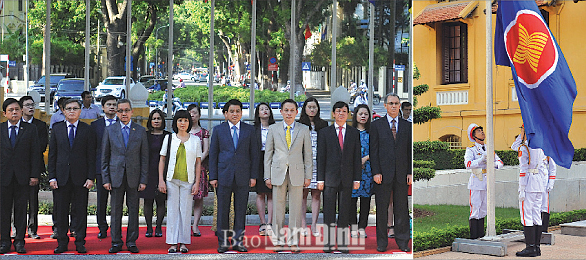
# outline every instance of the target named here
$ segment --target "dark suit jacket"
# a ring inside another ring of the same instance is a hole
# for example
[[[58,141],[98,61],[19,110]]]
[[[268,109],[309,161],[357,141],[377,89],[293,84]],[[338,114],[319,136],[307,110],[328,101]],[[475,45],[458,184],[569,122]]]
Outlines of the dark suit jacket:
[[[58,122],[53,125],[49,148],[48,167],[49,179],[56,178],[58,186],[65,186],[70,178],[75,186],[83,186],[88,179],[93,181],[96,173],[95,169],[96,147],[95,133],[89,125],[83,122],[79,121],[76,131],[73,147],[70,147],[67,125],[66,122]]]
[[[147,184],[148,180],[149,148],[147,134],[145,128],[138,124],[131,122],[129,134],[129,138],[127,148],[124,143],[121,128],[121,123],[119,122],[105,128],[102,144],[102,150],[101,173],[104,184],[111,183],[113,188],[120,188],[125,173],[127,177],[128,186],[135,189],[140,184]]]
[[[370,138],[369,144],[370,150],[369,152],[372,172],[373,175],[382,174],[382,184],[391,184],[393,179],[397,174],[397,181],[402,184],[406,184],[406,176],[412,172],[412,124],[404,119],[400,118],[398,124],[397,140],[394,139],[386,115],[372,122],[369,134]]]
[[[43,155],[47,148],[49,135],[48,134],[48,125],[44,122],[38,119],[34,118],[33,119],[32,124],[36,126],[37,129],[39,145],[40,149],[39,153],[40,155],[40,162],[39,169],[41,173],[46,171],[44,159],[44,155]]]
[[[360,134],[357,129],[347,124],[343,150],[341,150],[335,128],[335,123],[320,130],[318,136],[317,171],[317,181],[324,181],[324,185],[328,187],[353,187],[353,181],[361,181],[361,151]]]
[[[34,125],[24,122],[20,122],[20,126],[17,137],[15,147],[12,147],[8,134],[8,123],[4,122],[0,124],[0,151],[1,155],[0,164],[0,178],[2,181],[2,186],[8,186],[15,177],[19,185],[28,185],[30,181],[30,178],[40,178],[40,156],[39,158],[40,149],[37,130]]]
[[[102,146],[102,142],[106,125],[106,117],[103,117],[91,122],[91,126],[95,132],[96,136],[96,142],[97,146],[96,153],[96,174],[100,176],[101,178],[101,166]]]
[[[259,161],[259,153],[260,149],[258,140],[255,134],[254,126],[241,122],[238,144],[235,151],[228,122],[225,122],[213,128],[211,139],[209,158],[209,176],[210,180],[218,180],[218,184],[222,186],[232,186],[235,179],[237,186],[248,186],[251,179],[255,179],[258,177]]]

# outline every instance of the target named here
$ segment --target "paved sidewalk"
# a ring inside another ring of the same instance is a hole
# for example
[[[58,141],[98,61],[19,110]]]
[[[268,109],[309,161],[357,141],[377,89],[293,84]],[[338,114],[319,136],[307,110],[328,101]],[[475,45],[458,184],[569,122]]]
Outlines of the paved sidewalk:
[[[586,237],[563,235],[561,233],[559,229],[551,232],[555,235],[555,245],[541,245],[541,250],[542,254],[540,259],[586,259]],[[525,244],[522,242],[512,242],[508,244],[507,251],[507,255],[503,257],[485,255],[481,255],[450,251],[443,253],[417,258],[419,259],[520,259],[514,255],[518,251],[520,251],[525,248]]]

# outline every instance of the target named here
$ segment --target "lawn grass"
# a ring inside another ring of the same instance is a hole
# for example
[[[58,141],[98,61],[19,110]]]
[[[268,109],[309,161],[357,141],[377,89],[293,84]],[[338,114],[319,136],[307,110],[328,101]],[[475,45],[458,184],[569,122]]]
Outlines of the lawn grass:
[[[469,206],[445,205],[422,205],[414,204],[414,208],[435,212],[434,216],[421,217],[415,218],[413,225],[414,231],[418,231],[420,232],[427,231],[434,227],[438,229],[444,229],[451,226],[468,226],[468,219],[470,212]],[[496,219],[500,219],[519,218],[519,208],[495,208]]]

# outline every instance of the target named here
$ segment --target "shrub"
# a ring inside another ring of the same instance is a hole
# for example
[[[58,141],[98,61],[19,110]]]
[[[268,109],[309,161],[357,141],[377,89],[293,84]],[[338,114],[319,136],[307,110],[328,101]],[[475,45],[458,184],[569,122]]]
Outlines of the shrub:
[[[413,167],[426,168],[431,168],[435,167],[435,162],[426,160],[414,160],[413,163]]]
[[[435,177],[435,169],[427,168],[414,167],[413,169],[413,173],[414,177],[413,181],[425,180],[429,180]]]
[[[226,86],[214,86],[214,94],[213,98],[214,102],[226,102],[231,99],[237,99],[243,102],[250,102],[250,90],[238,87]],[[176,89],[174,92],[174,96],[180,98],[181,102],[208,102],[208,86],[187,86],[189,87]],[[264,102],[270,103],[273,102],[281,102],[289,97],[289,93],[274,92],[270,90],[255,90],[255,103]],[[149,94],[149,100],[162,100],[165,91],[160,91]],[[300,96],[295,97],[295,101],[304,101],[306,98],[305,94]]]
[[[413,231],[413,243],[414,251],[419,251],[437,248],[451,245],[456,238],[467,238],[469,235],[469,228],[464,226],[454,226],[444,229],[431,228],[433,229],[421,232],[417,231]],[[578,221],[586,219],[586,210],[584,209],[567,212],[557,213],[552,213],[550,216],[550,226],[554,226],[560,224]],[[497,218],[496,220],[495,227],[497,234],[502,234],[502,229],[509,229],[522,230],[523,226],[518,218],[513,218],[501,219]]]

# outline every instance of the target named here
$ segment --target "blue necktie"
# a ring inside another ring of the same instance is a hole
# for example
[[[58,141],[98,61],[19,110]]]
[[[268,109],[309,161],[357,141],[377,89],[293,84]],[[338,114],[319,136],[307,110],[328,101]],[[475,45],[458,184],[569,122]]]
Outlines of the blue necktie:
[[[115,121],[115,119],[107,119],[108,123],[109,121],[108,126],[113,124]]]
[[[126,148],[128,142],[129,136],[129,128],[128,126],[124,126],[123,129],[122,133],[125,145]]]
[[[72,125],[69,125],[70,130],[69,131],[69,135],[68,135],[70,147],[72,147],[74,142],[75,134],[75,125],[71,124]]]
[[[11,126],[10,129],[11,127],[10,135],[10,139],[12,147],[15,147],[16,139],[17,136],[16,129],[17,126]]]
[[[232,127],[233,131],[233,136],[232,134],[234,147],[235,149],[237,148],[238,138],[237,127],[235,126]]]

